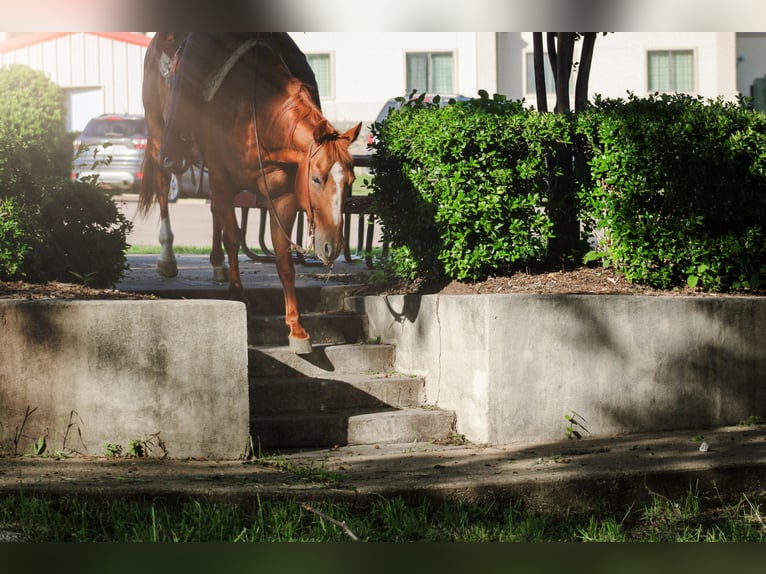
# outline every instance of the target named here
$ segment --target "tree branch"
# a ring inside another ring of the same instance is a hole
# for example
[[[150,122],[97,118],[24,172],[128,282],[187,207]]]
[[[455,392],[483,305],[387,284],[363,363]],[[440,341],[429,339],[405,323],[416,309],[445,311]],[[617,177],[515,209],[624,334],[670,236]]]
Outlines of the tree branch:
[[[359,539],[349,528],[345,521],[339,521],[320,511],[313,508],[307,504],[304,503],[300,505],[306,510],[315,514],[321,518],[339,527],[355,542],[359,540]]]

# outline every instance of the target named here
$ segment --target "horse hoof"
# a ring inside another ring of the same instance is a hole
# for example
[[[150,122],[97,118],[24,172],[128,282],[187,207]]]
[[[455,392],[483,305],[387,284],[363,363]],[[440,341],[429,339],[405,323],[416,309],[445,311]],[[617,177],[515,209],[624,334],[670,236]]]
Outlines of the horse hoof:
[[[177,265],[175,261],[157,261],[157,270],[162,277],[170,278],[178,276],[178,270]]]
[[[312,347],[310,338],[300,339],[292,337],[289,337],[289,346],[290,350],[296,354],[303,355],[312,353]]]
[[[229,275],[229,269],[225,266],[218,266],[213,268],[213,277],[215,282],[222,283],[228,282],[229,278],[228,273]]]

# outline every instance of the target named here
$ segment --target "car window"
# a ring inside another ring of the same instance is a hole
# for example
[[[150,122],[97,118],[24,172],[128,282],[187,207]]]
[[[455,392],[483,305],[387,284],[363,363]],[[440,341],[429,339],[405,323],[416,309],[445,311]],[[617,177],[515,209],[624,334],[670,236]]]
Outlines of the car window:
[[[86,126],[82,135],[86,137],[131,137],[137,135],[143,135],[145,132],[145,126],[144,122],[140,120],[118,119],[96,119],[90,121]]]

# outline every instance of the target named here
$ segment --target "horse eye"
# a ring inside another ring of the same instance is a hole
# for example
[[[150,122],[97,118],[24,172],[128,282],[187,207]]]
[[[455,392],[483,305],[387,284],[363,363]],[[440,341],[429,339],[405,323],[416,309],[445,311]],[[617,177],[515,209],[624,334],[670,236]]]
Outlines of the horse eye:
[[[316,185],[321,185],[322,183],[322,181],[320,177],[316,176],[312,176],[312,182]]]

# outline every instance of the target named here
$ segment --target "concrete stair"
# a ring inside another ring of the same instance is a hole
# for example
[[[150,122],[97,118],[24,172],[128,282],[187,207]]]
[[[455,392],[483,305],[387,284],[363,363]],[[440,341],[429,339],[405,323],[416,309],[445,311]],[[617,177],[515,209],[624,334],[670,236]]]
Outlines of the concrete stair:
[[[416,442],[428,442],[448,437],[455,429],[455,413],[424,405],[424,382],[422,378],[398,373],[394,370],[395,348],[389,345],[365,344],[366,317],[349,306],[343,298],[314,295],[313,300],[320,302],[321,310],[309,309],[302,313],[303,324],[311,334],[314,351],[308,355],[296,355],[287,348],[287,330],[282,315],[251,314],[249,325],[249,362],[250,424],[254,447],[272,450],[305,447],[330,447],[340,445]]]

